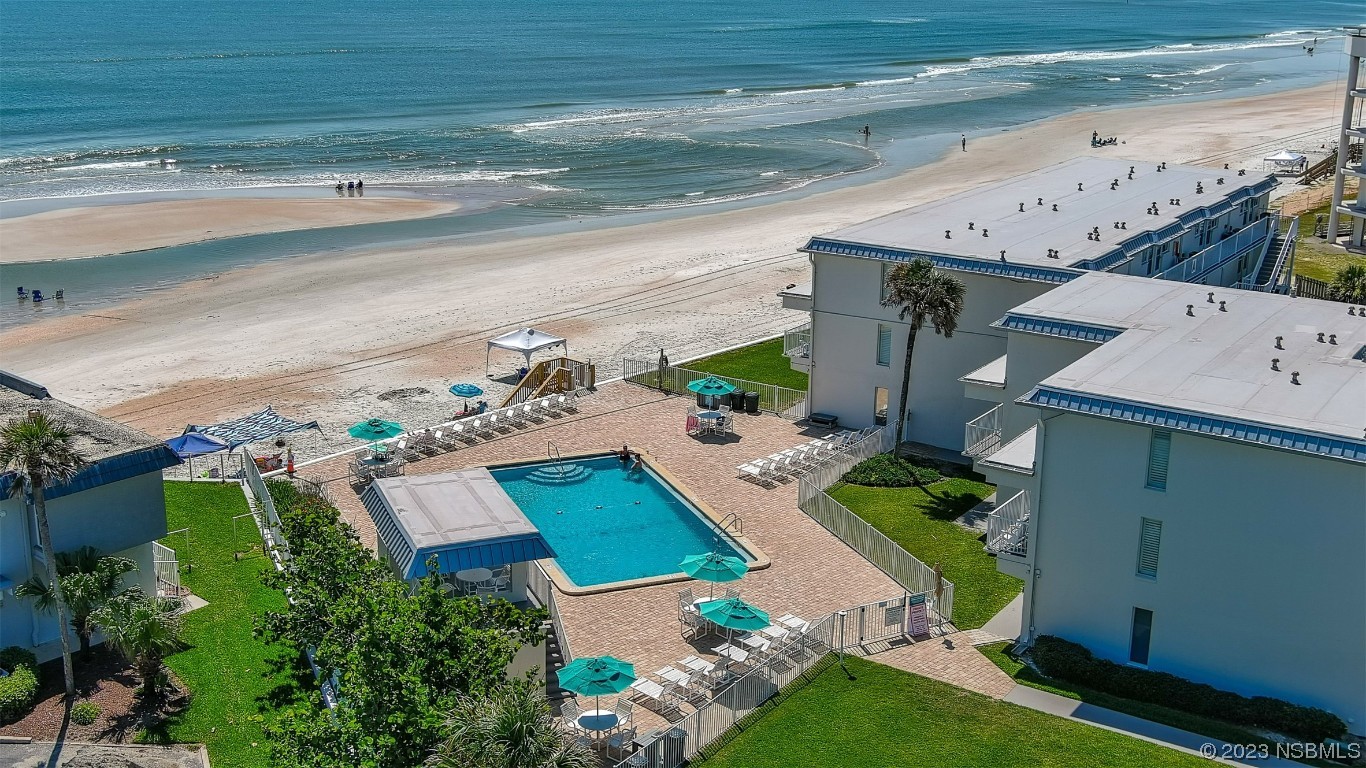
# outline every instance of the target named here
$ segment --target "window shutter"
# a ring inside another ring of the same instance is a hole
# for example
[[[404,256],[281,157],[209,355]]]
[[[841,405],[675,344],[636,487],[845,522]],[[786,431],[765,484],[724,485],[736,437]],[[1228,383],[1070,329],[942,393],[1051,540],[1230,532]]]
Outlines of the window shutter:
[[[1161,521],[1144,518],[1141,521],[1141,533],[1138,556],[1137,575],[1156,579],[1158,565],[1162,525]]]
[[[879,324],[878,331],[877,365],[890,366],[891,356],[892,335],[890,326]]]
[[[1170,456],[1170,441],[1171,433],[1167,431],[1154,430],[1151,437],[1146,486],[1153,489],[1166,490]]]

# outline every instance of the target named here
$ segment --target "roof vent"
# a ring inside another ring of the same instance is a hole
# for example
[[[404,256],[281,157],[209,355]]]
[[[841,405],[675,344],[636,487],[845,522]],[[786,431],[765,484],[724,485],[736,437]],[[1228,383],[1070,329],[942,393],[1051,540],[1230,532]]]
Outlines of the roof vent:
[[[1332,345],[1336,345],[1337,343],[1336,338],[1336,334],[1330,334],[1328,338],[1328,343]]]
[[[1078,186],[1077,191],[1081,192],[1082,190],[1083,192],[1083,183],[1078,183]]]
[[[1047,254],[1047,258],[1055,258],[1053,259],[1059,258],[1059,252],[1055,249],[1048,249]]]
[[[1120,227],[1120,222],[1116,220],[1113,224],[1113,228],[1115,229],[1119,229]]]
[[[951,230],[945,230],[945,238],[947,239],[951,239]]]
[[[1006,251],[1001,249],[1000,254],[1000,261],[1004,263],[1005,261],[1006,263]]]
[[[1246,173],[1245,169],[1239,169],[1238,172],[1238,176],[1244,176],[1247,174]]]
[[[1229,167],[1229,163],[1224,163],[1223,168],[1223,169],[1228,170],[1230,166]],[[1222,182],[1223,181],[1219,182],[1222,183]]]
[[[1219,312],[1227,312],[1226,302],[1222,300],[1218,302],[1219,306]]]
[[[1019,212],[1024,212],[1025,208],[1025,204],[1023,202],[1019,203]]]
[[[1131,175],[1135,173],[1135,166],[1130,166],[1128,173]]]
[[[1292,371],[1291,374],[1291,383],[1294,385],[1298,385],[1300,384],[1298,371]]]
[[[1132,170],[1131,170],[1128,175],[1128,180],[1133,180],[1134,176],[1134,174]]]
[[[1218,179],[1217,177],[1217,185],[1224,185],[1225,181],[1223,177],[1219,177]],[[1227,169],[1227,164],[1226,167]]]
[[[1122,230],[1126,230],[1127,228],[1127,221],[1121,221],[1120,224],[1120,229]]]
[[[967,228],[971,231],[975,229],[975,223],[970,221]]]
[[[1166,170],[1167,164],[1165,161],[1160,164],[1160,168],[1163,170]]]
[[[1325,335],[1322,331],[1317,334],[1317,340],[1320,344],[1325,342]]]
[[[1188,304],[1186,308],[1186,316],[1194,316],[1193,308],[1193,304]]]
[[[1119,179],[1115,178],[1112,182],[1110,189],[1113,190],[1117,190],[1119,183]]]
[[[1052,211],[1057,212],[1058,210],[1058,205],[1053,203],[1052,207]]]
[[[1196,185],[1195,194],[1203,194],[1203,186],[1202,182],[1197,181]]]
[[[1354,316],[1356,315],[1355,307],[1349,306],[1349,315]]]
[[[1207,292],[1207,303],[1214,303],[1215,299],[1214,298],[1214,292]]]
[[[1040,206],[1044,205],[1043,199],[1044,198],[1041,197],[1037,198],[1037,205]]]
[[[1280,371],[1279,366],[1280,358],[1272,358],[1271,363],[1271,370],[1276,371]]]
[[[1275,336],[1275,349],[1284,349],[1283,344],[1283,336]]]
[[[984,237],[988,237],[988,229],[984,228],[982,231],[982,236]]]
[[[1157,172],[1161,172],[1163,169],[1161,165],[1158,165],[1156,169]]]

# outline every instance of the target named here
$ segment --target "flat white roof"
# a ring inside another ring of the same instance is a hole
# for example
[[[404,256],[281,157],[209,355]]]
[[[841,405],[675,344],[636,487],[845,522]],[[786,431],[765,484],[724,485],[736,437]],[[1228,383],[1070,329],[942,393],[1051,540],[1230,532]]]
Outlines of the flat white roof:
[[[807,281],[795,284],[793,287],[783,289],[776,294],[780,297],[811,298],[812,294],[812,281],[808,280]]]
[[[1031,475],[1034,473],[1037,438],[1037,426],[1032,426],[1018,436],[984,459],[979,459],[978,463],[984,466],[995,467]]]
[[[1003,387],[1006,382],[1006,375],[1007,355],[1003,355],[998,358],[975,370],[961,377],[959,381],[966,383],[971,383],[997,387]]]
[[[1362,441],[1366,420],[1366,316],[1348,314],[1349,304],[1103,273],[1089,273],[1013,309],[1009,314],[1127,329],[1039,385],[1048,387]],[[1298,384],[1292,382],[1292,372],[1298,372]],[[1278,335],[1283,349],[1275,348]]]
[[[1002,249],[1010,263],[1057,267],[1070,266],[1111,253],[1125,240],[1174,224],[1182,214],[1217,204],[1238,190],[1270,182],[1269,174],[1238,176],[1236,171],[1172,165],[1159,172],[1157,162],[1083,157],[822,235],[822,239],[947,255],[999,260]],[[1099,239],[1087,239],[1093,228],[1099,228]],[[1059,259],[1047,256],[1050,248],[1059,252]],[[1146,213],[1157,202],[1158,215]],[[1203,193],[1196,194],[1197,182],[1203,186]],[[1115,222],[1124,223],[1125,229],[1115,229]],[[1171,199],[1180,199],[1180,205],[1168,204]],[[1135,178],[1127,179],[1132,166]]]
[[[484,467],[454,472],[376,479],[372,485],[387,502],[413,545],[418,549],[498,539],[510,536],[540,534],[535,527]]]

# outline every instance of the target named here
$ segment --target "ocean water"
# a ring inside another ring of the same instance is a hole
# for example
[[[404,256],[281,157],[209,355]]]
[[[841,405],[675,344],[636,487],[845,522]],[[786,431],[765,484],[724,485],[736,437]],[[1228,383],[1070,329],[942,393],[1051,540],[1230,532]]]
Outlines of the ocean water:
[[[0,272],[0,293],[13,297],[15,285],[67,290],[63,306],[0,301],[0,326],[89,309],[219,271],[299,254],[479,233],[531,224],[577,226],[584,217],[678,215],[888,175],[928,159],[964,134],[974,135],[1078,109],[1231,95],[1331,81],[1345,69],[1338,26],[1362,22],[1360,0],[1036,0],[909,3],[886,0],[752,0],[746,3],[579,0],[453,4],[399,0],[368,4],[315,0],[119,0],[0,0],[0,218],[69,205],[235,194],[331,195],[335,180],[362,178],[369,192],[455,198],[466,204],[459,216],[254,236],[99,258],[5,266]]]

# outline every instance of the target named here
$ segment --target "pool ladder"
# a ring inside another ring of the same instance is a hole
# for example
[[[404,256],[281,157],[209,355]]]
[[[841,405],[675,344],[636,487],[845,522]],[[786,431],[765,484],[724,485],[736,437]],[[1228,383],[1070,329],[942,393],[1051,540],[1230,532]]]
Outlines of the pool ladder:
[[[737,535],[743,535],[743,520],[737,513],[731,512],[724,516],[716,526],[719,533],[724,534],[728,532],[733,527],[733,532]]]
[[[547,440],[547,453],[548,459],[552,460],[558,472],[560,480],[563,481],[565,472],[559,450],[553,441]]]

